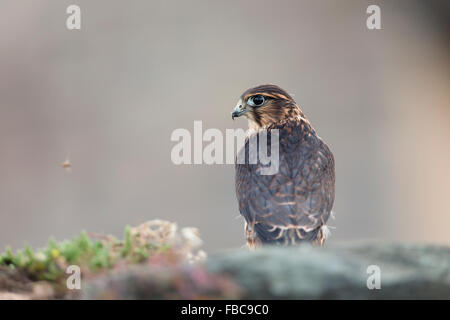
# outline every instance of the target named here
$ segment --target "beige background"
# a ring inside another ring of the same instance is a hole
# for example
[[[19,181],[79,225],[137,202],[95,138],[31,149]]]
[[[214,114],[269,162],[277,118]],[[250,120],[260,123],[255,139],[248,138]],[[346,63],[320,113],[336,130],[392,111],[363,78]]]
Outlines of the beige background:
[[[242,219],[236,219],[238,212],[234,191],[234,166],[174,166],[170,160],[171,134],[175,128],[193,129],[193,120],[203,120],[203,128],[246,128],[245,120],[231,121],[230,113],[242,91],[253,85],[269,82],[278,84],[293,94],[320,135],[328,143],[335,155],[337,170],[336,218],[331,242],[368,239],[450,243],[450,128],[449,5],[443,1],[86,1],[2,0],[0,6],[0,248],[10,245],[16,248],[26,243],[41,247],[51,235],[61,240],[85,230],[121,235],[125,225],[160,217],[199,228],[209,252],[238,247],[244,243]],[[82,31],[68,31],[65,26],[66,7],[74,2],[82,8]],[[369,4],[380,4],[383,30],[370,31],[365,27],[366,9]],[[69,174],[59,164],[68,156],[74,166]]]

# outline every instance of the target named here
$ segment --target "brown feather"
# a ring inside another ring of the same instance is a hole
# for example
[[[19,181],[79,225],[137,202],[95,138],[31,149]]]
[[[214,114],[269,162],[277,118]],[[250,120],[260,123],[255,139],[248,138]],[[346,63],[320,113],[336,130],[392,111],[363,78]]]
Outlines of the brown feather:
[[[246,221],[246,236],[249,247],[254,248],[264,244],[295,245],[305,241],[319,244],[323,244],[324,238],[321,228],[328,220],[334,201],[335,176],[334,169],[334,158],[327,145],[321,140],[291,96],[279,87],[271,85],[264,85],[246,91],[240,98],[244,100],[256,94],[260,94],[271,99],[261,107],[253,109],[248,117],[252,123],[257,125],[255,134],[263,128],[268,130],[268,150],[270,150],[271,136],[271,130],[279,129],[279,172],[273,175],[260,175],[261,163],[249,164],[249,138],[241,151],[246,153],[246,164],[236,164],[236,192],[239,204],[239,208]]]

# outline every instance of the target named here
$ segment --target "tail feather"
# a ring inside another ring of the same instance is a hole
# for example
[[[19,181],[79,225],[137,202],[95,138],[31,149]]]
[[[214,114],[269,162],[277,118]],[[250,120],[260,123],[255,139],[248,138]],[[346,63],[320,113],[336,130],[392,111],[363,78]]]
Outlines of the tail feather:
[[[269,226],[262,223],[258,223],[252,228],[246,227],[247,243],[251,243],[253,247],[260,245],[280,245],[285,246],[298,245],[302,243],[313,243],[322,245],[325,239],[329,234],[328,228],[321,226],[310,231],[306,231],[302,228],[282,228]]]

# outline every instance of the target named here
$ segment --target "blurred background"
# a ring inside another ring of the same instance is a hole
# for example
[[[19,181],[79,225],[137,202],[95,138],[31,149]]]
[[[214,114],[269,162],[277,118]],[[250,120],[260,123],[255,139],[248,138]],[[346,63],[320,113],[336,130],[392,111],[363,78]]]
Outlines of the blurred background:
[[[241,247],[245,242],[234,189],[234,167],[230,165],[173,165],[170,156],[172,147],[171,134],[176,128],[185,128],[192,132],[194,120],[203,120],[203,129],[247,128],[244,118],[231,122],[230,113],[243,90],[258,84],[276,83],[291,93],[335,155],[337,176],[334,227],[330,242],[365,240],[444,243],[450,244],[450,64],[449,1],[263,1],[259,0],[229,1],[96,1],[2,0],[0,6],[0,247],[43,246],[51,235],[61,241],[85,230],[122,236],[124,227],[157,218],[175,221],[181,226],[198,226],[208,252]],[[66,28],[66,9],[71,3],[81,6],[81,31],[71,31]],[[372,3],[381,7],[381,30],[368,30],[366,9]],[[73,171],[66,171],[60,164],[68,157]]]

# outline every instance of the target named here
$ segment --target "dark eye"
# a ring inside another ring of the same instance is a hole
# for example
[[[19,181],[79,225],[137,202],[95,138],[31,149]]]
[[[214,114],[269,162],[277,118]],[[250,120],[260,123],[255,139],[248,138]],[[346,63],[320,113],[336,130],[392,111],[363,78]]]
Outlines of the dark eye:
[[[256,95],[249,98],[247,103],[252,106],[261,106],[265,101],[265,100],[264,96],[260,95]]]

